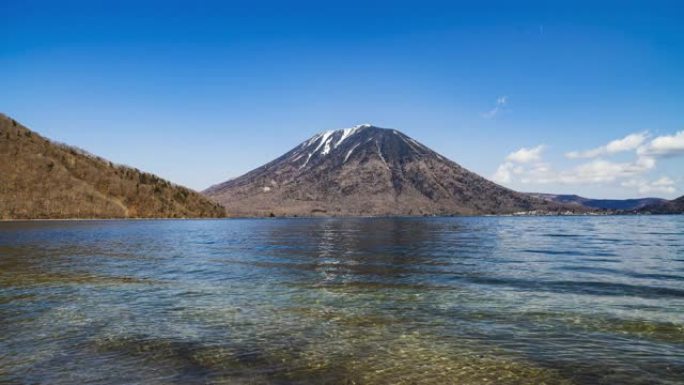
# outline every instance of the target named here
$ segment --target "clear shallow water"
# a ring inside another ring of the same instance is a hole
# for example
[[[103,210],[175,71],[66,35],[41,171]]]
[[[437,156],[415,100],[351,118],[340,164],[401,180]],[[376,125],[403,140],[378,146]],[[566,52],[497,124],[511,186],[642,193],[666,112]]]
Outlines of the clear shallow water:
[[[684,384],[684,216],[634,217],[430,218],[153,221],[0,222],[0,383],[187,384],[191,383],[272,384]]]

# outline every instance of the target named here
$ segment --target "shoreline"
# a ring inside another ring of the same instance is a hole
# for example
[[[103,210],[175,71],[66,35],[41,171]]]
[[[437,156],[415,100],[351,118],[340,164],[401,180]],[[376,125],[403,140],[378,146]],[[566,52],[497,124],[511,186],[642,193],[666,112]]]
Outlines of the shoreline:
[[[0,223],[19,222],[64,222],[87,221],[167,221],[180,220],[184,221],[195,220],[233,220],[256,219],[272,220],[285,219],[368,219],[391,218],[460,218],[483,217],[521,217],[525,218],[536,217],[619,217],[632,216],[636,217],[645,216],[676,216],[684,214],[670,213],[664,214],[642,213],[581,213],[579,214],[487,214],[465,215],[350,215],[328,216],[277,216],[273,217],[267,216],[229,216],[217,218],[213,217],[195,217],[173,218],[164,217],[144,218],[33,218],[0,219]]]

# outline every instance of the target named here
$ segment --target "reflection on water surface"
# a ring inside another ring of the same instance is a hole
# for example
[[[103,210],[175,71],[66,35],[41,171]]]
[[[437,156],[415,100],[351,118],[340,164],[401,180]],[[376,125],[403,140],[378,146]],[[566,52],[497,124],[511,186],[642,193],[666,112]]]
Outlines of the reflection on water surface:
[[[276,220],[5,222],[0,228],[0,382],[68,384],[78,383],[127,384],[131,383],[322,384],[682,384],[684,366],[684,217],[664,217],[288,219]]]

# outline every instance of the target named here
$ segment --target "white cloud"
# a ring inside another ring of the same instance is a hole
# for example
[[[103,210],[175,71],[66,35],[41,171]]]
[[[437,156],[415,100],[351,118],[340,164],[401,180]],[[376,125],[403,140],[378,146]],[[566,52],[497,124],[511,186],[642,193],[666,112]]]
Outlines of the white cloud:
[[[517,165],[509,161],[500,165],[493,177],[496,182],[504,183],[518,182],[524,184],[549,184],[554,183],[571,185],[576,184],[607,183],[622,179],[640,175],[652,169],[656,163],[641,159],[631,162],[620,163],[597,159],[566,170],[555,170],[546,162],[537,162],[530,165]]]
[[[598,159],[582,164],[570,170],[558,173],[556,178],[558,182],[569,184],[596,183],[612,182],[618,179],[630,177],[642,174],[650,170],[655,167],[655,162],[650,158],[638,158],[633,162],[614,162]]]
[[[492,177],[494,181],[508,185],[560,185],[577,186],[596,185],[632,189],[641,195],[654,194],[674,194],[677,190],[675,180],[665,176],[655,180],[648,180],[647,175],[655,170],[659,159],[684,154],[684,130],[671,135],[665,135],[650,139],[647,132],[631,134],[591,150],[566,153],[566,157],[572,159],[588,159],[571,167],[558,169],[543,160],[544,145],[520,149],[507,155]],[[629,151],[635,156],[632,160],[619,162],[605,158],[611,155]]]
[[[622,187],[637,188],[638,193],[643,195],[657,193],[671,194],[676,191],[675,182],[670,178],[665,176],[651,182],[643,179],[631,179],[621,183]]]
[[[657,180],[652,183],[653,186],[672,186],[674,185],[674,181],[670,178],[666,176],[664,176]]]
[[[509,183],[513,181],[515,175],[520,175],[525,173],[525,168],[522,167],[511,162],[505,162],[499,166],[492,178],[495,181],[501,183]]]
[[[574,151],[566,153],[565,156],[570,159],[587,158],[594,158],[602,155],[613,154],[636,149],[640,146],[648,139],[648,132],[643,132],[641,133],[635,133],[628,135],[623,138],[614,140],[605,145],[590,150],[582,151]]]
[[[543,161],[541,153],[545,146],[541,145],[530,149],[524,148],[510,154],[498,168],[492,178],[496,182],[506,184],[514,183],[543,185],[548,184],[580,185],[613,183],[639,177],[655,168],[656,162],[654,158],[646,156],[638,156],[631,162],[616,162],[603,159],[596,159],[582,163],[574,167],[563,170],[554,169],[549,163]]]
[[[524,176],[529,170],[520,164],[539,163],[534,166],[539,169],[542,153],[546,147],[545,145],[540,145],[530,148],[522,148],[509,154],[506,158],[506,162],[500,165],[493,176],[493,180],[500,183],[508,183],[512,182],[515,176]]]
[[[505,162],[498,167],[492,178],[495,182],[506,184],[507,183],[511,183],[513,180],[513,169],[514,165],[510,162]]]
[[[638,148],[637,153],[643,155],[663,157],[667,157],[679,155],[684,155],[684,131],[680,131],[674,134],[656,137],[647,144]]]
[[[545,145],[539,145],[532,148],[522,148],[508,155],[506,158],[507,161],[518,163],[529,163],[535,161],[540,161],[542,152],[545,148]]]
[[[495,106],[490,110],[482,114],[483,117],[489,119],[493,118],[501,112],[505,110],[505,108],[508,103],[508,97],[506,96],[500,96],[497,100]]]

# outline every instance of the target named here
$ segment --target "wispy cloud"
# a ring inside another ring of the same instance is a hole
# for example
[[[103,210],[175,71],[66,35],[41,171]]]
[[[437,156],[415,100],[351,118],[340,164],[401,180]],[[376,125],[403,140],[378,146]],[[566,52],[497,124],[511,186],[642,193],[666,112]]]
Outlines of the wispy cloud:
[[[611,154],[637,149],[640,146],[648,139],[648,132],[643,132],[641,133],[636,133],[628,135],[623,138],[614,140],[605,145],[590,150],[582,151],[572,151],[565,154],[566,157],[571,159],[588,158],[594,158],[602,155]]]
[[[483,118],[489,119],[493,118],[497,115],[504,111],[506,107],[508,104],[508,97],[506,96],[499,96],[501,97],[497,98],[495,106],[490,110],[482,114]]]

